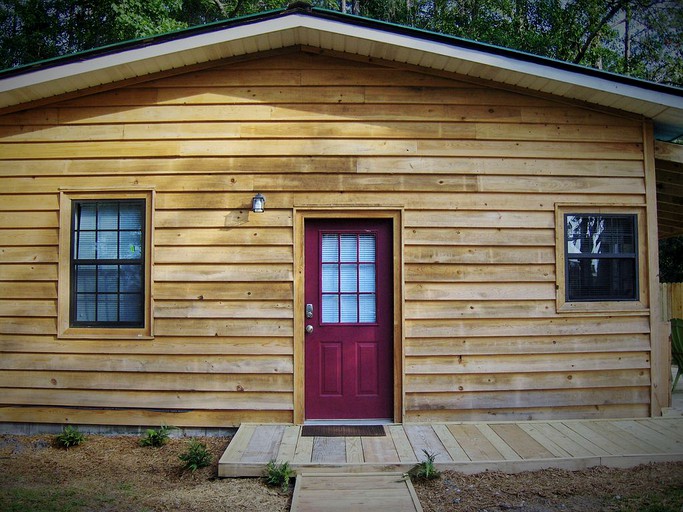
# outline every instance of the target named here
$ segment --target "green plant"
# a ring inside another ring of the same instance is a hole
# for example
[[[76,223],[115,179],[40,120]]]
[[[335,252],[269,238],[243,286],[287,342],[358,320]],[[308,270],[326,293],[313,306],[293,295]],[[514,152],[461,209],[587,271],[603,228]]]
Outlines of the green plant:
[[[294,476],[294,472],[287,461],[279,464],[274,460],[268,461],[268,463],[264,471],[264,479],[269,486],[279,486],[283,492],[287,492],[289,489],[289,482]]]
[[[428,480],[436,479],[440,477],[440,472],[436,468],[434,464],[436,455],[434,454],[430,454],[427,450],[423,449],[423,453],[426,455],[426,460],[422,461],[417,464],[409,471],[409,475],[417,479]]]
[[[85,440],[85,435],[77,430],[79,428],[69,425],[64,427],[62,433],[56,436],[56,441],[57,445],[66,449],[75,446],[82,444]]]
[[[169,438],[169,433],[172,428],[163,424],[159,429],[147,429],[144,437],[140,439],[139,444],[142,446],[161,447],[167,443]]]
[[[195,439],[191,439],[189,442],[188,450],[178,457],[184,462],[183,468],[193,472],[200,468],[208,466],[211,463],[212,457],[211,453],[207,449],[206,445],[200,442]]]

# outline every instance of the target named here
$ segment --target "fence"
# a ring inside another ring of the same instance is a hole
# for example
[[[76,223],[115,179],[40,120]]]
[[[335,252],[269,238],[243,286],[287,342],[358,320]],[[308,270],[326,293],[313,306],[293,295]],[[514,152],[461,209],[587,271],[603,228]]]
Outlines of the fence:
[[[662,316],[661,320],[667,322],[672,318],[683,318],[683,283],[660,283],[660,295]]]

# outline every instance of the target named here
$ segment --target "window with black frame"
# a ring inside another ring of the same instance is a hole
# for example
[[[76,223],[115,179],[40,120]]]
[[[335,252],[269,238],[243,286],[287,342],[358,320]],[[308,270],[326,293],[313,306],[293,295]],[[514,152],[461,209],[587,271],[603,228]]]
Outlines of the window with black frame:
[[[566,300],[574,302],[587,301],[632,301],[638,299],[637,216],[630,214],[610,214],[570,213],[564,215],[565,232]]]
[[[70,326],[75,327],[144,327],[145,287],[144,269],[145,263],[145,201],[137,199],[125,200],[86,200],[74,201],[72,207],[71,273],[71,289]]]

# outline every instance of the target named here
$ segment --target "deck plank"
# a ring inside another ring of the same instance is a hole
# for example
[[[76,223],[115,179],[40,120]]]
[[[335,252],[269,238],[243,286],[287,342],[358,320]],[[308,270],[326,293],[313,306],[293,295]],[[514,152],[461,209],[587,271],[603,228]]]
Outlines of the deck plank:
[[[539,428],[540,423],[532,423],[520,424],[520,428],[521,428],[549,451],[557,458],[571,458],[571,454],[558,445]]]
[[[402,425],[388,425],[388,431],[393,441],[401,462],[408,463],[417,463],[418,461]]]
[[[391,438],[386,436],[382,437],[362,437],[361,440],[365,462],[370,463],[396,463],[400,462],[398,453]]]
[[[469,461],[469,458],[462,447],[455,438],[446,425],[440,424],[435,424],[431,426],[448,452],[452,460],[456,462],[459,461]]]
[[[219,464],[224,463],[233,462],[231,461],[241,462],[245,450],[257,426],[258,425],[246,424],[242,424],[230,442],[226,450],[220,459]]]
[[[362,444],[360,437],[345,437],[346,461],[348,463],[360,463],[364,462]]]
[[[246,463],[266,463],[276,458],[278,451],[285,429],[285,425],[260,425],[255,430],[242,456],[242,461]]]
[[[539,430],[545,434],[550,439],[567,452],[572,457],[589,457],[599,455],[588,449],[576,433],[572,436],[558,429],[558,423],[539,423],[537,426]]]
[[[591,429],[601,432],[614,442],[622,446],[622,454],[627,455],[633,455],[655,453],[659,451],[653,446],[641,440],[636,436],[624,429],[618,427],[612,422],[596,422],[589,425]]]
[[[434,456],[436,462],[450,462],[452,461],[446,449],[430,425],[405,425],[404,428],[410,443],[416,456],[421,461],[426,459],[426,452]]]
[[[553,454],[537,441],[515,424],[496,424],[490,426],[494,431],[499,436],[523,459],[537,459],[554,458]]]
[[[313,437],[306,437],[300,435],[296,447],[293,462],[299,464],[306,464],[311,463],[312,454],[313,448]]]
[[[563,423],[573,431],[601,447],[611,455],[616,455],[622,452],[622,447],[614,442],[608,437],[591,428],[583,421],[578,420],[576,421],[567,421]]]
[[[656,430],[662,434],[673,439],[676,439],[683,442],[683,430],[680,429],[680,425],[673,424],[669,425],[669,423],[664,421],[653,419],[644,419],[638,421],[645,425]]]
[[[295,454],[297,441],[299,437],[301,428],[299,426],[289,425],[285,427],[285,431],[276,457],[277,463],[292,462]]]
[[[488,424],[477,424],[477,427],[487,439],[502,456],[503,460],[521,460],[521,456],[518,454],[501,438],[495,432]]]
[[[555,428],[574,442],[580,445],[584,448],[589,451],[591,455],[606,456],[611,453],[587,437],[572,429],[562,422],[554,422],[553,427]]]
[[[618,427],[628,431],[635,436],[653,446],[659,451],[662,452],[674,451],[678,448],[681,449],[676,440],[669,438],[646,426],[641,424],[638,420],[626,420],[624,421],[615,421],[614,424]]]
[[[312,462],[345,463],[346,461],[346,447],[345,438],[341,437],[314,437],[311,459]]]
[[[468,458],[473,461],[499,460],[503,459],[502,455],[482,433],[474,424],[464,424],[460,425],[448,425],[449,430],[455,439],[463,449]]]

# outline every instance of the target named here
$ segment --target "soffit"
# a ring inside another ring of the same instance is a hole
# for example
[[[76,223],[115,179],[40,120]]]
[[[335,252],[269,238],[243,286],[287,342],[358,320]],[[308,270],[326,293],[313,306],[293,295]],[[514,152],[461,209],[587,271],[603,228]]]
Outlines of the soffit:
[[[0,74],[0,109],[129,79],[203,63],[301,45],[418,66],[439,71],[450,72],[620,110],[653,119],[657,139],[668,140],[683,134],[683,90],[626,78],[499,48],[367,20],[360,23],[358,18],[344,15],[322,15],[316,10],[310,11],[292,10],[198,33],[182,31],[173,37],[154,38],[126,46],[115,45],[98,51],[86,52],[77,59],[61,59]]]

